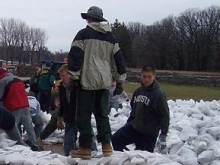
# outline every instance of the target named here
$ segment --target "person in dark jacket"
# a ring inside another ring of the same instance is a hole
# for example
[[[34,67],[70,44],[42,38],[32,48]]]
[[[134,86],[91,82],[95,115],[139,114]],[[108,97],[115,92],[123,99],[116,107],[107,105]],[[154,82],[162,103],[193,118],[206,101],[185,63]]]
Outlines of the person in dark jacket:
[[[65,64],[61,66],[61,67],[58,71],[59,74],[62,81],[60,84],[59,89],[60,106],[58,115],[57,128],[62,129],[66,128],[65,129],[64,146],[64,152],[66,156],[69,156],[70,151],[72,150],[77,139],[77,128],[75,122],[77,108],[78,96],[79,84],[77,84],[75,80],[74,82],[71,78],[71,76],[68,71],[68,67],[67,64]],[[91,147],[93,151],[97,151],[96,143],[92,143]],[[65,122],[65,127],[64,125]]]
[[[158,82],[155,79],[156,75],[154,65],[149,64],[144,66],[141,73],[141,86],[133,94],[131,102],[130,102],[132,110],[126,124],[116,132],[112,135],[112,143],[114,150],[121,151],[127,147],[125,146],[134,143],[136,146],[136,150],[145,150],[151,152],[155,151],[154,150],[158,135],[159,135],[159,147],[162,152],[166,147],[166,137],[168,132],[169,124],[169,109],[166,98],[164,93],[161,89]]]
[[[93,6],[88,9],[87,13],[81,13],[82,18],[86,20],[88,24],[87,27],[79,31],[73,40],[70,51],[68,55],[68,67],[69,71],[72,75],[72,79],[76,81],[80,81],[79,101],[76,120],[76,123],[80,133],[79,142],[80,149],[71,152],[71,157],[79,157],[85,159],[91,159],[91,145],[92,139],[91,122],[91,115],[94,114],[96,121],[98,134],[97,135],[97,140],[102,144],[102,151],[104,156],[109,156],[113,154],[111,143],[111,132],[107,110],[108,106],[109,92],[108,90],[111,85],[113,74],[112,76],[113,71],[117,76],[115,76],[117,81],[115,92],[117,94],[121,94],[122,84],[125,80],[126,76],[126,72],[123,57],[116,39],[111,32],[111,26],[100,23],[107,20],[103,18],[103,14],[102,9],[96,6]]]
[[[35,69],[35,73],[31,76],[29,83],[30,83],[30,91],[34,92],[36,98],[37,96],[39,91],[37,83],[38,77],[41,71],[41,68],[40,67],[36,67]]]
[[[55,77],[52,72],[50,68],[52,64],[51,61],[46,60],[42,70],[39,74],[37,81],[38,88],[39,90],[37,98],[40,103],[41,108],[43,112],[45,112],[49,113],[50,108],[51,104],[51,89],[54,87]]]

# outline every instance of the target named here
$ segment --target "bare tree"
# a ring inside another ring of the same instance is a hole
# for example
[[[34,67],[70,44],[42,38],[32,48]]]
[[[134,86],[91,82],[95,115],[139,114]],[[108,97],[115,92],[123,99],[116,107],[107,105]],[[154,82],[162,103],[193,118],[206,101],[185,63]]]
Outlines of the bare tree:
[[[3,49],[4,54],[4,58],[7,62],[9,59],[13,63],[14,60],[19,61],[20,64],[23,61],[27,62],[27,61],[32,63],[33,61],[33,57],[35,54],[37,58],[39,61],[40,57],[40,53],[38,52],[42,51],[44,46],[47,39],[45,31],[39,28],[28,27],[23,21],[17,20],[11,18],[9,19],[0,19],[0,40],[1,46]],[[38,58],[37,56],[38,54],[39,56]]]

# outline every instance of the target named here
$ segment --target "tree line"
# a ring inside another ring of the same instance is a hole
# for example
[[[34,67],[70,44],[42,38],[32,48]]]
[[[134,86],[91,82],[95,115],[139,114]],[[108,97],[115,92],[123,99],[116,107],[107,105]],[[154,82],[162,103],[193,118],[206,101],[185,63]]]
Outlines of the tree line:
[[[203,10],[197,9],[189,9],[179,15],[178,17],[170,16],[149,26],[147,26],[141,23],[130,23],[127,25],[121,23],[117,20],[112,24],[113,32],[119,40],[119,44],[124,55],[126,64],[129,67],[140,67],[149,62],[154,63],[158,69],[185,70],[191,70],[198,71],[202,70],[207,71],[209,70],[214,71],[220,71],[220,6],[212,6]]]
[[[207,71],[220,71],[220,6],[212,6],[203,10],[199,9],[189,9],[177,16],[169,16],[149,26],[143,24],[138,22],[131,22],[127,24],[120,22],[116,19],[114,23],[111,24],[112,30],[118,41],[125,59],[126,66],[129,67],[139,68],[149,62],[154,63],[157,69],[182,70]],[[45,46],[48,37],[43,29],[30,27],[21,21],[12,18],[8,19],[0,19],[0,59],[10,60],[11,61],[16,60],[20,62],[33,63],[33,61],[39,61],[46,59],[61,61],[69,53],[60,51],[52,53]]]
[[[13,18],[5,19],[7,18],[1,18],[0,21],[0,59],[3,59],[7,61],[11,61],[12,63],[17,60],[20,64],[22,62],[31,63],[34,61],[40,61],[41,53],[48,49],[44,46],[47,40],[46,32],[42,29],[28,26],[26,23],[20,20],[16,20]]]

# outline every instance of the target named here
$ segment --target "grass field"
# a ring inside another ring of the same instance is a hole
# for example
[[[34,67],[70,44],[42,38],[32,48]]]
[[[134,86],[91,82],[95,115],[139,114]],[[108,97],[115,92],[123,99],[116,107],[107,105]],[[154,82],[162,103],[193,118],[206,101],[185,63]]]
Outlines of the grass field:
[[[168,98],[173,100],[180,99],[187,100],[192,99],[197,101],[202,100],[207,101],[216,100],[220,100],[220,87],[212,87],[194,86],[175,85],[164,83],[166,84],[161,84],[162,89],[164,90]],[[137,89],[140,85],[137,83],[130,83],[128,82],[124,84],[125,91],[131,96],[135,89]]]

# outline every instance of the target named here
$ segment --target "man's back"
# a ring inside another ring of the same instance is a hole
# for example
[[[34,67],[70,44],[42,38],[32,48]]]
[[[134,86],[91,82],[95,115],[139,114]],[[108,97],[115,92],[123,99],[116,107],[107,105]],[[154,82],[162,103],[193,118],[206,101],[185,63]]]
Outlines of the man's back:
[[[52,87],[55,80],[55,78],[52,73],[49,69],[43,69],[40,73],[40,74],[37,81],[38,87],[39,89],[44,90],[51,90]]]
[[[122,56],[117,42],[114,36],[112,35],[110,26],[95,22],[92,22],[84,29],[79,32],[75,38],[72,44],[72,54],[70,50],[69,59],[69,69],[73,71],[80,70],[82,88],[87,90],[108,89],[111,85],[112,79],[112,69],[117,69],[118,74],[125,74],[125,69]],[[81,64],[77,63],[74,59],[74,55],[81,58],[79,60]]]

